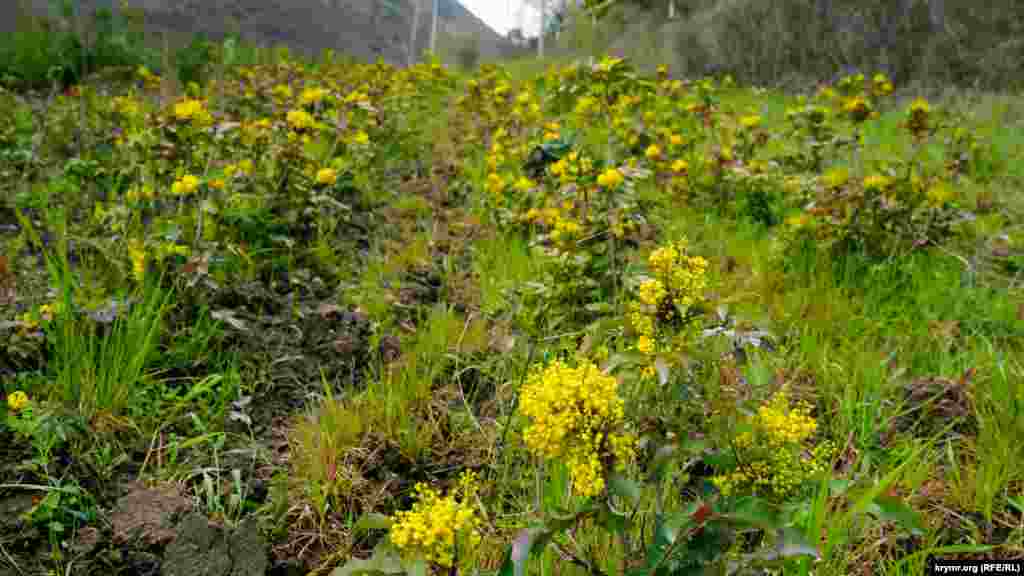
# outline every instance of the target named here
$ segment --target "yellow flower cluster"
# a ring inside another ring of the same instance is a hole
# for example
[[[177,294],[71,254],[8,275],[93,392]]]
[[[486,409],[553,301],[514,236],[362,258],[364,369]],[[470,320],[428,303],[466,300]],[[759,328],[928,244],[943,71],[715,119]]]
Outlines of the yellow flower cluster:
[[[331,168],[321,168],[316,174],[316,180],[317,184],[329,186],[334,185],[337,180],[337,171]]]
[[[288,111],[286,118],[288,124],[295,130],[303,130],[311,128],[315,125],[315,119],[307,111],[300,109],[296,109]]]
[[[931,112],[931,107],[927,100],[920,98],[916,98],[911,104],[908,112],[907,129],[915,136],[919,137],[924,135],[929,129],[929,116]]]
[[[207,125],[213,122],[212,116],[205,106],[205,104],[202,100],[187,98],[182,101],[175,104],[174,109],[174,116],[179,120],[185,122],[192,122],[198,125]]]
[[[118,113],[129,119],[133,119],[137,117],[141,114],[142,110],[141,104],[136,100],[129,96],[120,96],[114,98],[112,102],[113,109]]]
[[[712,481],[726,496],[747,489],[779,499],[784,499],[794,494],[807,480],[825,471],[832,453],[832,445],[828,442],[823,442],[805,452],[805,444],[817,431],[817,421],[810,416],[810,406],[801,403],[791,408],[787,391],[783,389],[777,393],[749,419],[754,431],[741,434],[734,441],[740,463],[733,471],[713,478]]]
[[[179,196],[186,196],[195,192],[198,188],[200,184],[200,179],[193,175],[186,174],[172,184],[171,190],[172,194]]]
[[[369,145],[370,141],[369,135],[363,130],[359,130],[351,137],[350,142],[353,144],[360,146],[365,146]]]
[[[857,123],[863,122],[869,118],[872,112],[871,104],[862,96],[848,98],[843,104],[843,111],[850,116],[851,120]]]
[[[279,84],[274,87],[271,92],[272,95],[280,100],[287,100],[292,98],[293,94],[291,87],[287,85],[283,84]]]
[[[391,542],[407,557],[421,558],[447,568],[453,565],[456,540],[460,534],[468,535],[468,544],[475,547],[480,541],[479,527],[480,523],[470,502],[474,499],[478,490],[476,476],[471,472],[466,472],[462,477],[456,490],[443,497],[423,483],[418,483],[415,488],[418,497],[411,510],[398,512],[395,516],[395,522],[390,531]],[[456,494],[462,496],[457,501]]]
[[[624,421],[624,404],[617,392],[618,382],[615,377],[602,373],[593,363],[583,360],[574,368],[558,360],[545,369],[532,374],[521,391],[519,411],[532,421],[524,434],[525,443],[534,453],[548,459],[562,459],[568,466],[572,474],[574,491],[581,496],[590,497],[598,494],[605,488],[604,467],[608,458],[614,458],[619,470],[634,458],[636,442],[634,435],[618,433]]]
[[[881,96],[891,94],[893,90],[893,85],[884,74],[878,73],[872,78],[873,90],[875,94]]]
[[[304,106],[320,104],[329,94],[329,90],[322,88],[315,87],[313,88],[308,88],[303,91],[300,96],[300,104]]]
[[[678,314],[677,308],[687,309],[697,302],[706,286],[708,262],[703,257],[686,255],[687,241],[683,239],[675,243],[654,250],[648,258],[648,266],[654,277],[643,280],[638,288],[638,299],[630,304],[630,321],[637,335],[636,349],[646,356],[653,357],[658,352],[658,342],[671,340],[678,346],[681,342],[667,326],[668,321]],[[649,375],[653,374],[653,366],[648,366],[643,373]]]
[[[863,184],[865,191],[883,192],[889,188],[892,183],[891,179],[883,175],[870,175],[864,179]]]
[[[665,287],[675,304],[684,307],[692,306],[707,285],[706,273],[708,266],[707,260],[699,256],[691,257],[684,255],[688,245],[685,239],[679,241],[675,244],[656,249],[649,257],[648,264],[652,272],[665,283]]]
[[[153,200],[156,195],[155,189],[152,185],[147,183],[142,185],[141,188],[133,187],[126,191],[125,196],[126,199],[131,202],[136,202],[143,199],[148,200]]]
[[[624,181],[624,178],[620,171],[615,168],[610,168],[598,176],[597,183],[604,188],[611,189],[616,187]]]
[[[590,173],[593,168],[593,161],[589,158],[580,154],[576,151],[572,151],[565,157],[550,165],[549,170],[552,175],[558,177],[560,184],[568,184],[576,181],[580,177]]]
[[[837,190],[846,184],[849,179],[849,173],[847,169],[840,167],[828,170],[821,177],[821,181],[828,190]]]
[[[244,159],[236,163],[225,166],[224,171],[226,176],[230,177],[243,176],[247,176],[252,174],[254,167],[252,160],[248,159]]]
[[[12,393],[7,397],[7,404],[12,412],[19,412],[29,404],[29,399],[26,393],[20,390]]]
[[[955,192],[947,183],[941,182],[937,182],[928,188],[926,195],[930,204],[936,207],[940,206],[951,200],[956,196]]]
[[[129,250],[129,257],[132,263],[132,273],[137,282],[142,282],[145,276],[146,264],[146,255],[145,248],[142,242],[138,240],[133,240],[129,242],[128,252]]]

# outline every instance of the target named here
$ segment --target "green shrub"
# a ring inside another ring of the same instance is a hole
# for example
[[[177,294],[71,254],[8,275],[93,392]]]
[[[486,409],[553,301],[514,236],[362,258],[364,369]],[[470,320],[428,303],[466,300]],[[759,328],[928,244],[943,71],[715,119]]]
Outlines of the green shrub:
[[[175,65],[179,82],[185,87],[191,82],[202,85],[208,76],[210,66],[214,61],[216,55],[213,43],[207,40],[204,34],[200,34],[191,41],[189,45],[177,53],[175,57]]]

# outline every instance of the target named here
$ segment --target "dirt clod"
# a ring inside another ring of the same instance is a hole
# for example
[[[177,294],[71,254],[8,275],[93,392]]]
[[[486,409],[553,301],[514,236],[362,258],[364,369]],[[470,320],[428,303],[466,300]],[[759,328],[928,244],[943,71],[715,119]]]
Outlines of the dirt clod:
[[[119,500],[111,517],[113,528],[113,539],[115,543],[122,544],[138,538],[149,545],[163,545],[174,539],[175,533],[173,526],[175,518],[190,508],[190,501],[181,494],[175,485],[165,485],[153,488],[148,488],[142,485],[134,485],[128,494]]]
[[[268,568],[266,545],[255,521],[246,521],[230,532],[210,523],[205,516],[194,513],[184,518],[178,528],[177,538],[166,548],[162,570],[163,576],[264,576]]]

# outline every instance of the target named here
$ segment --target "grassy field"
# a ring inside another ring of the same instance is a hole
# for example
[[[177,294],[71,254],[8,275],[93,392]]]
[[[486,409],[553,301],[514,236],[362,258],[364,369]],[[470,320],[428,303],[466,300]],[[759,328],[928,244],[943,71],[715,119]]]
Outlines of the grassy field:
[[[0,92],[0,559],[0,574],[456,574],[925,574],[927,559],[1024,558],[1024,291],[1024,243],[1019,96],[951,90],[929,95],[893,86],[882,76],[853,76],[791,94],[717,78],[677,79],[669,68],[644,76],[628,61],[605,57],[592,64],[518,61],[461,73],[433,61],[409,69],[253,53],[245,58],[220,46],[202,82],[190,86],[141,70],[64,89]]]

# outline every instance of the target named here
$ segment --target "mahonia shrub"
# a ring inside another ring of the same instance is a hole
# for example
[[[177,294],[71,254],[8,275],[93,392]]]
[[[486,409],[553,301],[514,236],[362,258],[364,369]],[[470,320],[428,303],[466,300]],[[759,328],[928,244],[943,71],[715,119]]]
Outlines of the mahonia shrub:
[[[833,449],[831,443],[824,441],[814,445],[811,441],[817,430],[817,421],[810,415],[811,407],[805,403],[790,404],[788,392],[783,388],[745,420],[750,429],[739,434],[732,440],[732,452],[735,456],[734,465],[730,471],[722,473],[712,478],[712,482],[725,496],[751,494],[782,501],[797,495],[809,480],[827,471]]]
[[[682,239],[654,250],[648,258],[649,275],[640,279],[637,299],[629,304],[629,320],[637,339],[633,346],[643,357],[642,377],[654,376],[656,360],[660,357],[673,356],[684,349],[689,338],[688,328],[696,327],[697,304],[701,302],[708,283],[707,275],[708,263],[703,257],[687,255],[688,240]]]
[[[914,141],[915,155],[908,161],[890,161],[860,179],[852,175],[848,169],[841,167],[832,168],[818,178],[817,197],[799,214],[790,217],[780,238],[787,253],[793,252],[798,245],[811,241],[836,261],[855,252],[876,259],[902,254],[923,246],[941,243],[952,234],[959,213],[954,182],[941,170],[930,169],[920,157],[924,154],[922,145],[940,128],[932,117],[932,107],[921,98],[909,105],[904,124]]]
[[[575,368],[561,361],[555,361],[545,368],[532,372],[520,393],[519,412],[531,421],[524,433],[525,444],[535,454],[545,459],[565,462],[572,474],[574,493],[584,497],[597,497],[605,488],[607,474],[614,470],[623,470],[635,457],[636,437],[625,430],[624,400],[618,395],[618,379],[603,372],[589,360],[581,360]]]
[[[476,498],[478,482],[474,473],[468,471],[463,474],[454,490],[442,497],[437,491],[423,483],[418,483],[415,487],[417,498],[411,510],[396,512],[389,534],[391,541],[407,559],[421,559],[450,569],[456,562],[456,548],[461,551],[475,548],[481,540],[480,531],[481,521],[476,515],[472,501]]]

